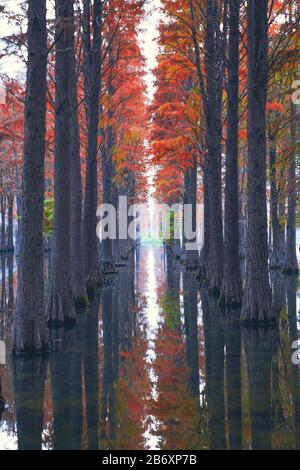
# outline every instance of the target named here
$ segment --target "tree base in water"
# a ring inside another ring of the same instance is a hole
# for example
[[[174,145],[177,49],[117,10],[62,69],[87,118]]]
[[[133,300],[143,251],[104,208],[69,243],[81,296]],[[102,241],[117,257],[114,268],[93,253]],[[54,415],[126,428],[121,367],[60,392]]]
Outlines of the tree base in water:
[[[242,300],[237,298],[231,297],[225,299],[225,296],[222,294],[219,301],[219,306],[223,309],[224,309],[228,308],[232,310],[240,310],[242,306]]]
[[[45,343],[41,348],[37,349],[30,347],[29,346],[19,350],[15,347],[12,350],[12,356],[17,358],[20,357],[26,357],[30,358],[31,357],[42,356],[46,356],[50,353],[50,349],[49,344]]]
[[[268,319],[263,320],[253,319],[246,319],[242,317],[241,320],[241,324],[243,327],[250,328],[262,328],[260,327],[267,328],[274,328],[277,326],[278,322],[276,318],[272,317]]]
[[[88,297],[82,296],[84,297],[78,297],[74,299],[75,308],[78,310],[86,310],[88,308],[89,304]]]

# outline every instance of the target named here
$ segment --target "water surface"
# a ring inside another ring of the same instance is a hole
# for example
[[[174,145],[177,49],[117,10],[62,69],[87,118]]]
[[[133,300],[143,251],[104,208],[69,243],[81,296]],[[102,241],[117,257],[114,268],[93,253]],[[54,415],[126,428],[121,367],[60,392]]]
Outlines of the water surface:
[[[272,274],[274,289],[273,308],[280,321],[280,328],[251,330],[240,329],[238,312],[222,312],[215,301],[202,290],[192,275],[182,271],[180,264],[162,247],[143,246],[131,259],[126,269],[120,270],[119,275],[108,282],[99,296],[91,300],[89,312],[79,314],[76,328],[68,330],[55,330],[51,332],[52,351],[49,357],[14,361],[8,354],[6,366],[1,366],[1,385],[6,404],[0,423],[0,449],[152,449],[175,450],[216,449],[300,449],[300,369],[292,363],[292,343],[298,336],[297,300],[298,280]],[[15,286],[13,279],[13,271],[10,267],[7,282],[2,282],[1,336],[5,338],[9,350]]]

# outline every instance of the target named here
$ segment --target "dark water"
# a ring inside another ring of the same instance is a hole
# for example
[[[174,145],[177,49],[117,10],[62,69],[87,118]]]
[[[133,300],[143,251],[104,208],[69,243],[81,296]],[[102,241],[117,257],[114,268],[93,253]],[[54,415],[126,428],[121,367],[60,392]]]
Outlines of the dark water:
[[[52,354],[47,358],[14,361],[8,356],[8,365],[1,366],[1,383],[6,405],[0,424],[0,449],[147,449],[188,450],[192,449],[291,449],[300,448],[300,369],[292,363],[292,342],[298,338],[297,302],[298,280],[274,275],[274,310],[280,319],[280,329],[240,330],[237,313],[220,311],[216,302],[203,291],[199,291],[198,285],[191,275],[181,272],[180,266],[159,247],[142,247],[125,270],[92,301],[88,313],[79,315],[76,329],[52,331]],[[10,308],[15,288],[12,273],[10,280],[2,286],[6,293],[2,294],[1,335],[5,337],[9,348],[9,335],[13,312]]]

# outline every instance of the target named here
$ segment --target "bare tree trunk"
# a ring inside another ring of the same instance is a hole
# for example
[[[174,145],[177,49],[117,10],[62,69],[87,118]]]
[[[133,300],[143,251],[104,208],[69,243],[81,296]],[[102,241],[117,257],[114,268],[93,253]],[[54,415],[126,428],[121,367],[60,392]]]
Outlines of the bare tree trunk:
[[[228,101],[227,124],[226,157],[225,198],[225,236],[224,259],[224,274],[221,298],[221,303],[232,308],[241,308],[242,302],[242,288],[239,253],[239,185],[238,154],[239,92],[239,24],[240,0],[229,0],[230,11],[229,30],[229,59],[228,82]]]
[[[3,194],[1,196],[1,250],[2,252],[6,251],[6,209],[5,198]]]
[[[268,68],[268,0],[253,0],[248,3],[248,106],[249,110],[248,125],[248,234],[246,282],[242,312],[242,320],[247,324],[266,324],[273,323],[276,319],[272,318],[271,301],[271,292],[268,269],[267,213],[266,200],[266,111]]]
[[[84,274],[89,288],[94,290],[99,281],[99,263],[97,234],[96,233],[97,219],[96,215],[98,202],[98,183],[97,179],[98,173],[98,165],[97,161],[98,151],[98,137],[100,97],[101,85],[101,56],[102,34],[102,0],[94,0],[93,29],[93,45],[87,52],[86,64],[89,86],[88,113],[88,142],[87,157],[86,180],[84,206],[83,231]],[[90,22],[88,17],[85,22]],[[90,2],[84,2],[89,5]],[[86,14],[89,14],[87,9]]]
[[[277,151],[275,142],[275,138],[273,135],[269,135],[270,147],[270,170],[271,190],[270,209],[273,245],[270,260],[270,269],[281,269],[283,265],[285,253],[285,229],[281,225],[279,217],[279,187],[277,183],[276,158]]]
[[[299,269],[298,264],[296,250],[296,153],[297,141],[296,137],[297,127],[297,107],[292,102],[291,107],[291,145],[293,150],[289,159],[288,178],[288,215],[287,230],[286,253],[283,270],[287,274],[295,274],[299,273]]]
[[[55,220],[54,243],[52,274],[47,311],[48,324],[54,327],[75,322],[75,312],[72,289],[71,276],[71,212],[71,184],[70,147],[70,56],[71,34],[73,26],[70,21],[70,3],[63,0],[56,0],[55,6],[56,10],[56,70],[55,74],[56,86],[55,113]]]
[[[110,70],[108,81],[108,106],[110,106],[107,113],[108,119],[108,123],[105,134],[105,151],[102,152],[102,172],[103,184],[102,188],[103,190],[103,203],[113,205],[117,211],[117,189],[113,180],[115,175],[115,171],[113,159],[113,148],[115,144],[115,132],[112,124],[111,123],[113,118],[114,112],[112,108],[112,102],[115,91],[115,88],[113,82],[113,66],[114,62],[113,51],[113,38],[109,37],[108,39],[109,43],[108,50],[108,59]],[[112,239],[108,238],[103,243],[103,270],[107,273],[114,272],[114,263],[115,263],[113,246],[114,244]]]
[[[208,263],[209,247],[209,195],[208,184],[207,167],[207,163],[205,162],[203,166],[203,175],[204,197],[204,243],[201,251],[200,258],[201,263],[204,268],[204,272],[207,268]]]
[[[200,259],[199,255],[198,248],[191,249],[187,249],[189,244],[193,244],[197,245],[197,161],[195,157],[193,157],[193,162],[192,167],[187,169],[184,180],[184,206],[189,205],[191,208],[191,212],[184,211],[184,226],[186,222],[187,224],[195,235],[191,240],[186,239],[185,234],[183,234],[183,250],[184,262],[185,268],[189,271],[193,271],[199,268],[200,264]]]
[[[205,61],[207,80],[207,86],[206,135],[208,155],[208,179],[209,201],[209,224],[210,228],[209,253],[207,275],[209,282],[209,288],[212,295],[219,295],[222,284],[223,274],[223,256],[224,252],[223,241],[222,189],[221,188],[221,148],[222,130],[221,99],[223,79],[223,68],[220,63],[220,47],[217,39],[219,35],[219,6],[215,0],[208,0],[206,10],[207,27],[205,45]]]
[[[14,201],[14,197],[11,193],[7,198],[8,213],[8,217],[7,238],[7,251],[12,252],[14,251],[13,227],[13,219]]]
[[[18,353],[38,353],[48,349],[48,337],[45,319],[44,300],[44,273],[43,226],[44,204],[44,172],[46,101],[47,34],[46,23],[46,0],[28,0],[28,32],[27,36],[28,44],[27,82],[25,112],[24,158],[23,167],[23,190],[19,272],[18,273],[18,288],[14,332],[13,352]]]
[[[88,302],[84,276],[83,270],[82,253],[82,185],[81,170],[80,147],[80,135],[78,115],[78,97],[77,92],[78,80],[76,68],[76,59],[74,25],[71,37],[70,64],[70,96],[71,118],[71,146],[70,150],[71,154],[71,259],[72,281],[73,294],[75,299],[75,305],[86,306]],[[70,7],[71,20],[74,24],[74,7],[72,1]]]

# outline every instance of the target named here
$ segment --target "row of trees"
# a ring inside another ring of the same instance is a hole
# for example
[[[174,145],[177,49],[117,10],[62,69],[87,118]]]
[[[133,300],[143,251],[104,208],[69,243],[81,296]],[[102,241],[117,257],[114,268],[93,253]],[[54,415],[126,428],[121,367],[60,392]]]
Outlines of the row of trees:
[[[197,251],[188,261],[194,269],[202,266],[211,294],[220,297],[221,304],[230,307],[242,307],[242,316],[245,323],[273,323],[269,274],[269,247],[271,251],[270,267],[293,274],[298,272],[296,249],[296,201],[297,177],[295,172],[297,151],[297,106],[292,102],[293,83],[297,76],[297,57],[299,49],[299,6],[297,2],[240,1],[194,0],[176,2],[163,0],[164,19],[160,26],[160,52],[156,69],[157,89],[152,109],[153,119],[151,138],[155,164],[159,167],[156,176],[157,198],[170,203],[182,201],[195,205],[198,199],[204,203],[205,216],[204,227],[204,245],[199,259]],[[246,251],[247,258],[246,279],[243,293],[240,266],[240,255],[244,248],[243,228],[247,222]],[[270,225],[271,242],[268,248],[268,229]],[[270,224],[268,218],[267,203],[269,204]]]
[[[156,195],[160,200],[192,204],[194,229],[196,225],[196,202],[201,198],[205,207],[204,244],[201,254],[184,250],[187,240],[183,239],[183,258],[188,268],[196,269],[208,283],[210,293],[219,297],[223,306],[241,307],[244,323],[273,323],[269,273],[268,228],[270,224],[272,251],[270,265],[291,274],[298,271],[296,252],[296,203],[297,109],[291,98],[297,70],[299,4],[295,1],[186,0],[178,1],[162,0],[163,16],[159,32],[160,51],[156,71],[156,93],[150,109],[150,150],[155,168]],[[77,2],[55,1],[55,18],[47,17],[45,0],[28,0],[28,32],[7,37],[7,50],[18,52],[28,50],[26,92],[18,91],[19,85],[7,87],[11,102],[1,107],[1,146],[13,148],[16,158],[12,187],[18,188],[19,147],[24,141],[19,240],[20,250],[14,348],[17,353],[40,352],[48,349],[47,320],[49,327],[75,323],[75,306],[84,306],[100,284],[101,272],[112,273],[128,256],[133,244],[126,240],[105,240],[100,246],[96,235],[97,207],[100,201],[111,204],[118,210],[118,195],[125,195],[132,203],[145,197],[147,183],[148,125],[149,120],[143,76],[144,62],[139,45],[139,26],[144,13],[144,0],[89,0]],[[54,203],[53,243],[46,312],[44,306],[44,278],[45,192]],[[240,268],[241,229],[247,222],[247,266],[244,293]],[[266,214],[269,201],[270,223]]]
[[[55,327],[74,323],[76,319],[75,306],[87,306],[88,294],[93,295],[101,283],[100,271],[115,272],[115,265],[126,259],[132,247],[130,241],[108,240],[100,248],[96,232],[97,219],[96,212],[100,202],[113,204],[118,211],[118,195],[128,196],[133,203],[146,192],[145,160],[146,156],[145,138],[147,130],[146,88],[143,79],[144,62],[138,42],[139,26],[143,13],[143,1],[133,0],[126,3],[114,0],[87,0],[78,3],[59,0],[55,1],[55,20],[46,14],[46,1],[30,0],[27,8],[28,30],[26,37],[19,34],[6,38],[10,50],[17,52],[26,45],[28,52],[26,94],[18,93],[14,87],[7,87],[7,97],[14,96],[25,115],[20,118],[20,129],[24,128],[24,154],[22,164],[22,196],[20,204],[20,224],[18,272],[18,287],[14,342],[14,352],[19,353],[41,352],[49,349],[47,325]],[[53,234],[46,311],[44,296],[44,248],[45,232],[50,230]],[[15,131],[12,125],[7,133],[3,132],[3,139],[9,146]],[[54,213],[53,228],[48,212],[52,205],[50,200],[54,199]],[[45,218],[45,193],[48,200]],[[6,102],[12,116],[13,111]]]

